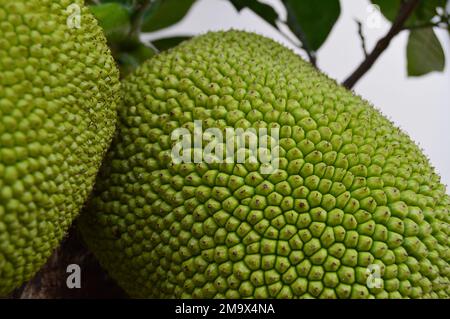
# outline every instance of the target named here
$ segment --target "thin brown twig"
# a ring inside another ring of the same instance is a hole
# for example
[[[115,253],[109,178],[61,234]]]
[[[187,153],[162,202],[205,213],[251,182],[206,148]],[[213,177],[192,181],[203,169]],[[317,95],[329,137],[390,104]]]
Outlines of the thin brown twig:
[[[416,7],[420,0],[409,0],[404,2],[400,8],[398,13],[391,27],[385,36],[380,39],[377,43],[374,48],[351,75],[342,83],[346,88],[351,89],[356,83],[372,66],[379,57],[385,50],[389,45],[392,39],[402,30],[403,26],[406,21],[410,16]]]
[[[361,42],[361,46],[365,57],[366,59],[368,55],[368,53],[366,45],[365,37],[363,33],[363,28],[362,24],[359,20],[355,20],[357,24],[358,28],[358,34],[360,38]]]

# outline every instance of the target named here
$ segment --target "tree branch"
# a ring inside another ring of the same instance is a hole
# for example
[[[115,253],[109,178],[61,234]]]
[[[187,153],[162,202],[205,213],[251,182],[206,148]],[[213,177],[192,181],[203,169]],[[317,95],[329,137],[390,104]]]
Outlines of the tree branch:
[[[75,226],[73,226],[62,242],[39,272],[28,282],[11,294],[10,299],[53,299],[57,298],[70,299],[81,299],[127,298],[127,296],[106,273],[100,266],[95,258],[83,245]],[[68,289],[66,282],[67,278],[70,274],[66,272],[68,264],[76,264],[80,266],[81,270],[81,288]]]
[[[351,89],[362,76],[372,67],[375,62],[384,51],[389,45],[392,39],[402,30],[403,26],[406,21],[410,16],[416,7],[420,0],[410,0],[403,2],[395,19],[391,27],[386,35],[378,41],[371,53],[367,56],[354,72],[342,83],[346,88]]]
[[[137,36],[139,36],[141,30],[142,22],[144,15],[146,11],[151,5],[155,3],[155,1],[153,0],[141,0],[136,2],[134,8],[133,12],[134,11],[131,18],[132,23],[129,35],[132,37]]]
[[[361,42],[362,49],[364,54],[364,57],[367,58],[368,56],[368,51],[367,51],[365,39],[362,28],[362,24],[359,20],[355,20],[357,24],[358,28],[358,34],[360,38]]]

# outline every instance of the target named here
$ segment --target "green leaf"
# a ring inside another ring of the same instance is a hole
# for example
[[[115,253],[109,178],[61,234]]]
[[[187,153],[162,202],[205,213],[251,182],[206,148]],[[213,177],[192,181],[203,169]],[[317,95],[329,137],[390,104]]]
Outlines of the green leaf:
[[[373,0],[371,1],[374,5],[378,6],[381,12],[385,17],[387,19],[392,22],[395,18],[400,8],[401,2],[400,0]]]
[[[164,38],[152,41],[152,43],[158,50],[162,51],[167,50],[171,48],[176,46],[182,42],[191,38],[190,36],[177,36],[179,37]]]
[[[308,50],[317,51],[325,41],[338,18],[340,14],[340,7],[339,0],[323,0],[319,1],[315,0],[283,0],[288,13],[288,19],[287,23],[290,28]]]
[[[130,8],[131,8],[136,4],[137,0],[102,0],[99,2],[104,3],[116,3],[120,4],[125,7]]]
[[[277,12],[269,5],[260,2],[255,0],[229,0],[232,4],[236,9],[236,10],[240,11],[246,7],[251,10],[270,24],[277,28],[276,23],[278,16]]]
[[[155,0],[154,4],[150,6],[149,10],[145,13],[142,28],[142,32],[150,32],[165,28],[180,21],[188,12],[195,1],[196,0]]]
[[[119,42],[127,37],[131,27],[130,20],[130,14],[129,10],[120,4],[116,3],[106,3],[89,7],[92,13],[99,21],[99,25],[102,27],[107,38],[110,43],[114,43]]]
[[[409,76],[418,76],[426,74],[433,71],[443,71],[445,66],[445,57],[443,49],[435,33],[432,28],[424,28],[420,29],[412,30],[409,35],[407,47],[407,70]]]
[[[446,4],[446,0],[421,0],[413,17],[416,21],[412,20],[410,21],[411,23],[416,22],[427,22],[437,15],[437,9],[438,7],[443,8],[445,8]]]
[[[408,19],[404,25],[408,27],[431,21],[430,20],[437,15],[436,10],[438,7],[445,8],[446,0],[421,0],[410,17]],[[400,9],[403,0],[371,0],[372,3],[376,5],[380,8],[382,14],[390,21],[394,21]]]
[[[140,43],[139,42],[132,50],[128,51],[120,52],[117,57],[117,61],[119,66],[121,77],[123,78],[132,72],[140,65],[148,59],[155,55],[156,53],[154,50]]]

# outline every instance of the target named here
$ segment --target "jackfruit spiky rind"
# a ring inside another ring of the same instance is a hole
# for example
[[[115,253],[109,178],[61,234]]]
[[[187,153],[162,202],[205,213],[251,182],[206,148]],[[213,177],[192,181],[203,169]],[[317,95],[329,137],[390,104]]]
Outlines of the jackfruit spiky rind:
[[[236,31],[210,33],[193,39],[169,51],[159,54],[140,67],[123,85],[124,104],[119,113],[119,132],[99,176],[94,196],[81,220],[81,229],[85,239],[102,264],[132,297],[205,298],[294,298],[301,297],[336,298],[449,298],[449,198],[428,160],[410,139],[368,103],[320,73],[289,50],[273,41],[255,34]],[[211,127],[280,127],[280,168],[268,177],[259,173],[258,166],[247,161],[243,164],[175,164],[170,157],[171,146],[170,135],[175,128],[184,127],[192,132],[193,120],[202,120],[203,129]],[[369,268],[382,279],[382,287],[368,284]]]
[[[0,295],[5,295],[33,276],[44,263],[65,234],[90,192],[97,172],[115,129],[116,107],[120,99],[120,86],[117,69],[108,48],[101,29],[81,0],[20,0],[16,1],[0,0],[0,260]]]

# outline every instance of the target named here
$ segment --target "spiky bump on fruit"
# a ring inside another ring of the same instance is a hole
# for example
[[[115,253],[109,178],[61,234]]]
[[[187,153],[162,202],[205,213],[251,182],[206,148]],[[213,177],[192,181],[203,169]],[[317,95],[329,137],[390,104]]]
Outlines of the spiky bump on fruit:
[[[116,105],[120,100],[120,86],[117,70],[101,30],[94,18],[80,0],[0,0],[0,295],[6,295],[32,276],[45,262],[59,242],[82,206],[91,190],[99,167],[114,132],[116,119]]]
[[[413,142],[368,103],[325,76],[283,46],[259,35],[230,30],[199,36],[153,58],[124,82],[124,106],[120,111],[119,133],[100,175],[94,197],[81,221],[83,235],[101,263],[131,296],[183,298],[225,297],[288,298],[304,297],[345,298],[449,297],[449,199],[427,159]],[[241,164],[174,163],[171,159],[171,131],[182,126],[192,132],[194,120],[201,120],[204,128],[240,128],[280,127],[279,170],[269,175],[260,174],[258,165],[247,161]],[[377,271],[382,279],[382,287],[376,288],[370,284]]]

